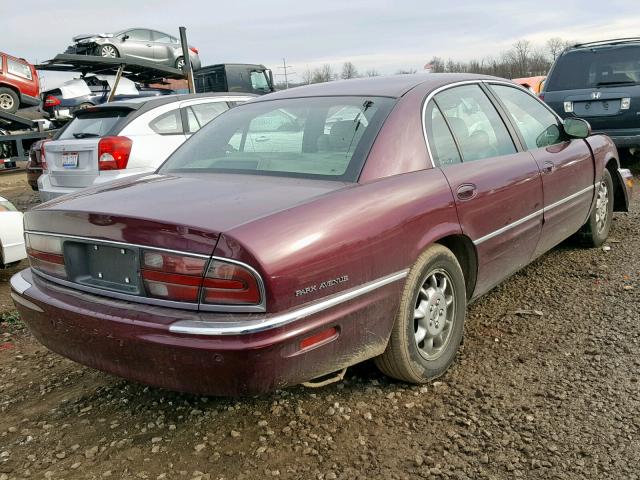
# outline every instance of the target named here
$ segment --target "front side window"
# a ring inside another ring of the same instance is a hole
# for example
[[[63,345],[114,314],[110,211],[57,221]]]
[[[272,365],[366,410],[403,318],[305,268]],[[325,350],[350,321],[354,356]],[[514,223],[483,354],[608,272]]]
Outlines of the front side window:
[[[254,90],[262,92],[270,90],[269,84],[266,77],[265,73],[261,71],[252,71],[250,74],[250,80],[253,91]]]
[[[435,96],[435,102],[445,117],[456,139],[462,155],[463,161],[473,161],[491,157],[501,156],[516,153],[516,148],[507,129],[495,108],[482,90],[479,85],[466,85],[446,90]]]
[[[30,67],[26,64],[22,62],[9,58],[7,58],[7,70],[10,74],[31,80],[32,80],[32,73]]]
[[[456,164],[461,162],[460,155],[450,130],[446,123],[443,115],[432,100],[426,107],[424,120],[431,153],[434,163],[442,167],[448,165]]]
[[[157,117],[150,122],[149,126],[152,130],[161,135],[170,135],[183,134],[184,132],[182,121],[179,110],[176,109],[165,113]]]
[[[523,138],[528,149],[542,148],[561,142],[561,135],[557,118],[544,106],[536,99],[514,87],[493,84],[491,88],[502,102]]]
[[[347,181],[356,181],[373,141],[395,101],[388,98],[370,97],[316,97],[312,98],[286,99],[249,103],[232,109],[223,116],[212,121],[175,152],[159,171],[165,173],[190,172],[220,172],[333,179]]]
[[[151,33],[149,30],[141,29],[134,29],[136,30],[131,30],[125,33],[129,38],[126,40],[131,41],[151,41]]]

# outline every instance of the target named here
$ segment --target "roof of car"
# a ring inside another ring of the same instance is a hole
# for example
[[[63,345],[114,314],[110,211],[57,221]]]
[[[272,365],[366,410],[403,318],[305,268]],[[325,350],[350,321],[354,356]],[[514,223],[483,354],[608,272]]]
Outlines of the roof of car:
[[[593,48],[604,47],[619,46],[631,44],[635,44],[640,43],[640,37],[629,37],[625,38],[622,38],[588,42],[571,45],[567,50],[581,49],[586,48]]]
[[[435,73],[426,73],[424,74],[411,74],[362,78],[315,84],[287,89],[260,97],[252,102],[270,101],[275,99],[325,96],[383,96],[395,98],[401,97],[409,91],[419,85],[424,85],[429,91],[451,83],[472,80],[505,80],[490,76],[473,74]]]
[[[206,92],[208,93],[185,94],[164,95],[156,97],[142,97],[105,103],[86,110],[94,111],[97,109],[123,109],[137,110],[142,108],[149,109],[159,106],[175,102],[201,98],[230,97],[255,97],[258,96],[250,93],[232,92]]]

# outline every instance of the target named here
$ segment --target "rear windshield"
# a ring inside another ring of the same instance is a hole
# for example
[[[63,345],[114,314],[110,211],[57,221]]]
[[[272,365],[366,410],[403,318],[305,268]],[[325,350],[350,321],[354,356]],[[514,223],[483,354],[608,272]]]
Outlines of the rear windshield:
[[[58,140],[100,137],[111,134],[113,129],[119,120],[127,116],[130,110],[103,110],[92,112],[83,112],[76,116],[57,138]]]
[[[584,89],[607,86],[635,85],[640,83],[640,46],[635,45],[628,46],[602,47],[589,50],[576,50],[561,56],[554,67],[550,77],[546,82],[545,91]]]
[[[160,173],[199,172],[220,172],[330,179],[355,182],[376,135],[394,103],[393,99],[377,97],[314,97],[249,103],[235,108],[216,118],[180,147],[160,169]]]

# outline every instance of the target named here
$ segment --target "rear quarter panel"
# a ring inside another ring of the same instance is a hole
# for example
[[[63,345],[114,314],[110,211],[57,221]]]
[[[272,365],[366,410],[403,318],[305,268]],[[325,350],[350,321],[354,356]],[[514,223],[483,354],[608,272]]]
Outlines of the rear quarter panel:
[[[618,170],[620,167],[619,154],[615,145],[611,139],[605,135],[593,135],[585,139],[591,149],[593,154],[595,166],[595,177],[597,182],[601,178],[604,170],[609,165],[610,172],[614,183],[615,194],[614,201],[614,211],[629,211],[630,195],[624,184],[624,179],[619,175]]]
[[[235,258],[255,266],[264,278],[267,290],[267,307],[269,312],[277,312],[334,294],[409,268],[428,245],[447,235],[461,233],[451,191],[442,172],[436,168],[390,177],[366,184],[359,184],[325,195],[308,204],[297,206],[235,228],[222,235],[214,253],[218,256]],[[327,288],[314,290],[306,294],[296,296],[296,292],[326,281],[345,277],[349,279]]]

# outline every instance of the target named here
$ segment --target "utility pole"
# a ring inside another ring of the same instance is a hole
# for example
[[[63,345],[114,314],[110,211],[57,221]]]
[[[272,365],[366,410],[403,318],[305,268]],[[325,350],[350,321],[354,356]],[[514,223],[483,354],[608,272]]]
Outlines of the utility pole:
[[[288,81],[289,75],[293,75],[297,72],[289,72],[289,69],[291,69],[294,67],[286,64],[286,60],[287,59],[283,58],[283,66],[277,68],[284,70],[283,71],[283,73],[279,73],[276,75],[280,76],[284,76],[285,81],[285,85],[288,90],[289,85]]]

